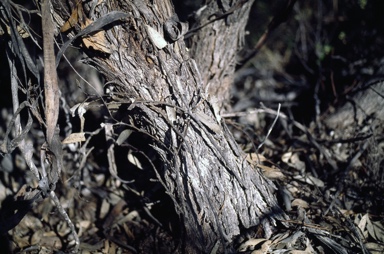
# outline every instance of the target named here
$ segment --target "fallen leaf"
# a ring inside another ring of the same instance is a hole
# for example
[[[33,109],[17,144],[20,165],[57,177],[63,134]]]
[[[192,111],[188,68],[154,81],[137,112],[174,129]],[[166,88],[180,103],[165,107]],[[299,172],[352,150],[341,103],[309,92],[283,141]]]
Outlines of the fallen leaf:
[[[105,35],[105,32],[106,31],[102,30],[93,34],[89,35],[83,37],[82,40],[83,43],[86,48],[95,50],[110,54],[112,53],[111,45],[107,42]],[[85,18],[85,22],[81,25],[81,29],[85,28],[93,22],[93,21],[87,18]]]
[[[138,158],[135,155],[134,156],[130,150],[127,156],[129,162],[130,162],[138,168],[142,170],[143,168],[141,163]]]
[[[85,133],[83,132],[79,132],[81,133],[72,133],[62,141],[62,144],[66,144],[82,142],[86,141],[85,137]]]
[[[306,167],[305,163],[301,160],[300,159],[298,154],[297,153],[287,152],[282,156],[281,160],[288,165],[293,168],[296,169],[301,172],[305,172]]]
[[[365,247],[369,250],[371,254],[380,254],[384,253],[384,246],[380,244],[372,242],[369,242],[365,244]]]
[[[305,201],[301,199],[294,199],[292,202],[292,207],[298,207],[305,208],[309,208],[309,204]]]
[[[253,248],[263,242],[267,241],[268,240],[263,238],[257,239],[251,238],[253,239],[250,239],[241,244],[239,248],[238,249],[239,252],[244,252],[248,250],[250,249],[248,248]]]
[[[384,226],[378,221],[372,221],[367,215],[367,228],[369,233],[371,237],[379,242],[384,243]]]
[[[132,133],[133,131],[129,129],[125,129],[127,130],[122,131],[119,136],[117,140],[116,141],[117,145],[121,145],[125,140],[129,138],[129,137]]]
[[[74,27],[77,23],[80,23],[83,19],[84,14],[83,13],[82,5],[82,1],[79,0],[75,7],[72,11],[71,15],[61,28],[60,31],[61,32],[65,32],[69,30]],[[79,21],[80,19],[80,22]]]
[[[263,165],[256,165],[261,169],[264,176],[271,180],[283,180],[285,179],[285,175],[279,169],[275,167],[270,167]]]

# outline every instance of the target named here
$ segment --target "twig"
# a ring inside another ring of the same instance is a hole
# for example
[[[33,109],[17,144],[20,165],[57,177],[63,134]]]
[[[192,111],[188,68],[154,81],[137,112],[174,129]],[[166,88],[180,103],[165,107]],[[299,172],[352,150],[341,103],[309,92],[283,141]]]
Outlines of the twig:
[[[24,130],[22,130],[20,119],[20,111],[29,103],[23,102],[20,106],[18,95],[17,71],[15,66],[14,61],[12,61],[7,49],[7,56],[10,68],[11,78],[11,89],[12,95],[13,111],[14,115],[13,117],[14,121],[16,138],[12,141],[18,144],[13,144],[18,146],[27,164],[34,175],[38,178],[39,176],[38,170],[32,159],[32,151],[33,147],[25,138],[26,134],[29,130],[32,124],[32,120],[30,115],[28,112],[28,123]],[[7,128],[7,133],[11,130],[12,123]],[[7,138],[8,134],[7,134],[5,136],[4,142],[7,142]],[[20,142],[15,142],[18,138]],[[10,150],[6,152],[11,152]]]
[[[290,119],[288,116],[283,113],[279,113],[280,115],[280,118],[286,120],[290,120],[294,126],[305,133],[309,141],[315,148],[319,150],[319,151],[325,158],[334,171],[338,170],[337,169],[337,165],[336,162],[332,159],[328,151],[327,151],[318,143],[305,126],[298,122]],[[279,114],[275,111],[271,109],[256,109],[246,112],[236,112],[227,114],[223,114],[222,117],[234,117],[245,116],[249,114],[260,113],[266,113],[275,115]]]
[[[197,31],[212,23],[216,21],[224,18],[228,16],[234,12],[242,7],[248,0],[239,0],[228,10],[224,13],[217,12],[209,16],[209,18],[214,16],[216,17],[212,19],[203,24],[189,30],[185,33],[184,38],[186,39],[192,36]]]
[[[256,154],[258,154],[259,149],[263,146],[265,142],[268,138],[273,128],[276,123],[278,118],[279,118],[281,105],[279,102],[278,107],[278,109],[276,115],[276,116],[272,124],[268,130],[267,134],[264,138],[264,139],[259,145],[256,150]]]
[[[114,149],[115,143],[113,137],[114,132],[113,131],[113,124],[109,123],[105,123],[104,125],[105,135],[108,147],[107,154],[108,161],[109,167],[109,171],[113,177],[117,179],[123,183],[131,183],[135,181],[128,181],[121,178],[118,175],[117,167],[115,159]]]
[[[54,191],[50,191],[50,197],[56,206],[61,215],[62,215],[70,228],[72,232],[73,237],[75,242],[74,253],[77,253],[79,250],[80,241],[75,228],[74,225],[66,212],[62,206]]]
[[[334,196],[334,197],[331,203],[328,208],[324,213],[324,216],[326,216],[333,206],[334,205],[337,198],[341,192],[342,190],[342,183],[344,179],[348,173],[350,169],[354,164],[355,166],[356,161],[360,158],[364,151],[368,148],[369,142],[364,142],[363,146],[360,149],[349,161],[347,167],[343,170],[342,175],[342,179],[339,180],[338,189]]]

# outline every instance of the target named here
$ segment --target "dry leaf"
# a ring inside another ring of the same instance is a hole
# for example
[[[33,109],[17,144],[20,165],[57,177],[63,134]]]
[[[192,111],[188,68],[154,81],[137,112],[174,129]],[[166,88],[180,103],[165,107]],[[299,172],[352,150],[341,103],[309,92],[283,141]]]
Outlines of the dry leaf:
[[[384,243],[384,226],[378,221],[371,221],[368,215],[367,218],[367,228],[369,233],[371,237],[379,242]]]
[[[255,250],[250,254],[264,254],[268,253],[268,251],[270,247],[272,242],[269,240],[268,240],[264,242],[259,250]]]
[[[83,18],[85,15],[83,11],[82,2],[83,1],[79,0],[76,5],[76,6],[73,10],[70,17],[69,18],[60,29],[60,32],[65,32],[72,28],[78,23],[83,23],[84,18]]]
[[[139,213],[135,210],[128,213],[128,214],[120,218],[119,220],[115,221],[115,225],[122,225],[126,223],[126,222],[130,222],[139,221],[141,220]]]
[[[86,141],[85,137],[85,133],[83,132],[79,132],[81,133],[72,133],[66,138],[62,141],[62,144],[69,144],[73,143],[82,142]]]
[[[307,250],[292,250],[288,253],[291,254],[311,254],[314,252]]]
[[[264,242],[259,250],[255,250],[250,254],[264,254],[268,253],[268,251],[272,243],[272,241],[268,240]]]
[[[298,207],[305,208],[309,208],[309,204],[305,201],[301,199],[294,199],[292,202],[292,207]]]
[[[129,162],[130,162],[138,168],[141,169],[143,169],[142,165],[138,158],[137,157],[133,155],[131,151],[130,150],[127,157]]]
[[[105,32],[106,31],[102,30],[98,32],[91,35],[84,36],[82,39],[83,44],[86,48],[95,50],[110,54],[112,53],[111,45],[107,42],[105,35]],[[87,18],[85,18],[85,22],[81,25],[81,29],[83,29],[92,23],[93,21]]]
[[[265,177],[269,179],[274,180],[278,179],[280,180],[284,180],[285,178],[284,174],[281,171],[274,163],[270,161],[262,155],[260,154],[252,153],[248,153],[246,159],[252,166],[256,166],[259,167],[262,171]],[[272,166],[267,166],[262,164],[269,164]]]
[[[323,181],[311,175],[301,176],[303,175],[295,175],[297,176],[293,176],[293,179],[301,181],[311,185],[314,185],[320,188],[324,187],[324,185],[325,185]]]
[[[76,110],[78,115],[79,115],[80,121],[80,132],[83,132],[85,120],[84,115],[87,112],[88,106],[91,103],[85,102],[81,103],[79,103],[73,106],[70,110],[73,117],[75,116],[75,114]]]
[[[365,214],[361,219],[358,224],[358,226],[362,233],[363,231],[364,233],[367,224],[368,218],[368,214]],[[359,217],[358,215],[357,217]]]
[[[284,180],[285,178],[284,174],[278,168],[274,167],[270,167],[263,165],[256,165],[261,169],[264,176],[271,180]]]
[[[72,13],[68,20],[67,20],[61,28],[60,31],[61,32],[63,33],[69,30],[75,26],[78,22],[78,13],[77,8],[75,8]]]
[[[125,129],[127,130],[122,131],[119,136],[117,140],[116,141],[117,145],[121,145],[125,140],[129,138],[129,137],[132,133],[133,131],[129,129]]]
[[[17,25],[16,30],[17,28],[17,31],[22,38],[28,38],[30,36],[28,32],[29,31],[27,31],[23,28],[21,26]],[[11,30],[9,26],[5,26],[7,27],[7,31],[9,35],[11,34]],[[0,35],[2,35],[1,32]]]
[[[111,206],[108,200],[106,199],[102,199],[102,200],[99,216],[100,219],[104,219],[108,213],[109,211]]]
[[[261,163],[261,162],[268,161],[263,155],[254,153],[248,153],[246,159],[251,165],[255,166]]]
[[[285,163],[289,165],[291,167],[295,169],[296,169],[301,172],[305,172],[306,165],[305,164],[303,161],[301,161],[297,153],[288,152],[283,155],[281,160]]]
[[[368,242],[370,243],[366,243],[365,246],[370,252],[372,254],[380,254],[384,253],[384,246],[380,244],[372,242]]]
[[[239,252],[243,252],[247,251],[250,247],[253,247],[260,244],[261,243],[266,241],[268,240],[263,238],[257,239],[251,238],[253,239],[250,239],[241,244],[239,248],[238,249]]]
[[[30,241],[31,245],[36,245],[40,243],[42,236],[43,238],[43,233],[45,233],[41,230],[38,230],[34,232],[32,236]]]

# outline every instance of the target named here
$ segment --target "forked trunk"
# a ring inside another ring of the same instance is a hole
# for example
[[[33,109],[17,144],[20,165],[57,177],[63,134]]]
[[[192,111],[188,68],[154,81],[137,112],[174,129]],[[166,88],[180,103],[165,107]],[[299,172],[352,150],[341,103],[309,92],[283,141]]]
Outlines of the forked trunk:
[[[88,63],[94,66],[105,76],[111,91],[110,96],[120,109],[114,116],[138,133],[147,135],[162,162],[163,168],[156,169],[159,179],[174,202],[175,208],[184,227],[184,251],[191,253],[210,252],[219,247],[219,251],[228,250],[233,239],[243,229],[259,225],[267,236],[271,234],[276,224],[276,220],[285,216],[277,204],[273,193],[274,185],[262,176],[259,170],[251,167],[220,116],[220,111],[228,99],[228,91],[232,82],[236,61],[236,55],[242,44],[242,38],[249,11],[253,1],[238,1],[231,6],[228,1],[211,1],[198,17],[200,26],[190,38],[190,47],[189,51],[182,37],[172,36],[172,30],[182,34],[185,30],[177,31],[184,25],[178,22],[171,2],[167,0],[144,1],[140,0],[126,1],[114,1],[100,2],[89,9],[83,7],[86,16],[94,21],[113,11],[121,11],[129,15],[113,22],[103,27],[105,34],[92,34],[86,50],[89,56]],[[63,17],[60,26],[70,17],[64,14],[63,9],[59,12],[60,3],[54,3],[55,11]],[[212,19],[218,19],[209,24],[204,25]]]

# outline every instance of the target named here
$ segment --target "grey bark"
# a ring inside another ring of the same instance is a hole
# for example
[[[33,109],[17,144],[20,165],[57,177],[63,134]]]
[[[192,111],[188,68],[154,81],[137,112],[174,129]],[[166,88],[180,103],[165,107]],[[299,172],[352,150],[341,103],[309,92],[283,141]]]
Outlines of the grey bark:
[[[152,139],[151,146],[156,150],[163,163],[164,169],[155,169],[168,194],[174,202],[175,208],[184,226],[184,251],[188,253],[209,253],[220,245],[220,251],[229,250],[234,237],[240,234],[242,229],[259,225],[264,230],[266,238],[271,235],[278,219],[286,217],[277,204],[273,193],[275,185],[263,177],[259,170],[251,167],[220,116],[220,110],[227,100],[236,62],[236,54],[242,45],[244,29],[252,1],[247,2],[231,14],[202,28],[191,39],[189,53],[183,40],[169,41],[165,48],[158,48],[149,34],[151,27],[164,37],[164,24],[175,16],[172,4],[168,1],[111,1],[96,6],[94,17],[101,17],[110,12],[118,10],[130,14],[128,18],[106,27],[106,38],[112,53],[106,57],[90,53],[87,62],[97,68],[106,78],[109,85],[114,87],[112,98],[120,107],[119,112],[124,111],[124,122],[132,128],[146,134]],[[229,1],[210,1],[206,9],[199,18],[202,25],[210,15],[230,9]],[[63,12],[56,9],[65,21],[68,17]]]
[[[206,24],[207,20],[213,20],[209,17],[216,17],[221,15],[217,13],[229,13],[233,7],[236,11],[221,19],[198,30],[195,35],[188,41],[190,44],[190,55],[196,61],[203,80],[203,85],[205,90],[211,97],[212,101],[218,101],[220,108],[228,106],[230,89],[233,83],[235,68],[238,62],[237,53],[243,47],[244,41],[245,27],[247,23],[250,9],[254,1],[240,1],[233,3],[232,7],[228,4],[232,1],[211,1],[201,14],[198,20],[200,25]]]

